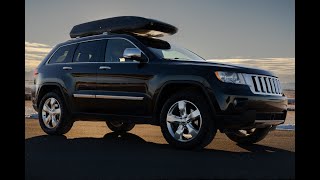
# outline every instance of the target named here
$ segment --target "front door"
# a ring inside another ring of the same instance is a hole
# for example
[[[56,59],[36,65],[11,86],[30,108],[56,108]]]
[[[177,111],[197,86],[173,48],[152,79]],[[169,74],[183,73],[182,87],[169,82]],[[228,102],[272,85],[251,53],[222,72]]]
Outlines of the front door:
[[[97,110],[99,113],[120,115],[130,115],[139,116],[144,115],[148,112],[147,108],[150,101],[148,94],[147,83],[151,76],[148,70],[148,64],[126,59],[123,58],[123,53],[126,48],[134,48],[137,46],[125,39],[108,39],[105,57],[105,62],[101,62],[99,65],[99,69],[97,73],[97,87],[96,102],[99,104]]]

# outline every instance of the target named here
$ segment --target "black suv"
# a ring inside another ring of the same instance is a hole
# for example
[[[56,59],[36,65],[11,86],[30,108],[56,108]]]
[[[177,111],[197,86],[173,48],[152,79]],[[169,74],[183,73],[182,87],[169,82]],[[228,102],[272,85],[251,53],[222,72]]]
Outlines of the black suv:
[[[160,126],[163,134],[168,143],[178,148],[186,148],[204,147],[212,141],[218,129],[223,132],[232,140],[238,143],[255,143],[263,139],[269,131],[285,121],[287,110],[287,99],[283,93],[278,78],[269,71],[231,65],[209,62],[190,51],[154,37],[154,32],[165,32],[162,25],[160,29],[144,31],[138,29],[139,34],[131,30],[102,33],[84,33],[78,37],[57,45],[47,56],[36,69],[32,98],[33,106],[39,114],[39,120],[41,127],[48,135],[59,135],[69,132],[75,120],[106,121],[107,126],[113,131],[122,133],[130,130],[137,124],[150,124]],[[147,19],[153,24],[168,25],[159,21]]]

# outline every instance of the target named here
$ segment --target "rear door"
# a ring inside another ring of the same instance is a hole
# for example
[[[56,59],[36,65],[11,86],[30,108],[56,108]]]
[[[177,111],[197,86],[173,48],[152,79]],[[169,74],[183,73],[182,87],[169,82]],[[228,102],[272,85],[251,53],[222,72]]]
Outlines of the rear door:
[[[96,84],[97,78],[96,74],[99,67],[99,63],[98,62],[104,60],[104,52],[106,44],[106,40],[96,40],[92,41],[83,42],[79,43],[74,53],[72,63],[65,67],[65,71],[69,73],[69,80],[68,84],[70,84],[73,90],[71,96],[73,98],[72,102],[76,112],[82,112],[91,113],[95,112],[95,104]]]
[[[40,70],[44,73],[40,73],[43,77],[39,79],[44,79],[44,84],[49,83],[55,84],[57,83],[63,88],[63,92],[68,94],[67,98],[70,98],[67,100],[71,100],[70,95],[73,90],[72,81],[73,83],[72,77],[72,73],[71,69],[67,70],[66,67],[70,67],[71,68],[73,55],[77,46],[77,44],[71,44],[67,45],[63,45],[57,48],[50,58],[46,63]],[[72,105],[68,106],[72,108]]]

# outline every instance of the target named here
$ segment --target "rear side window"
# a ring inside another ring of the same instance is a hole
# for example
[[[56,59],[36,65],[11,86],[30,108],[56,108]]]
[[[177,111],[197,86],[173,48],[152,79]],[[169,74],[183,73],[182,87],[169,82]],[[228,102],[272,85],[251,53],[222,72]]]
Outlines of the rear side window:
[[[74,51],[76,47],[76,45],[69,45],[61,47],[60,47],[53,55],[50,60],[49,63],[49,64],[62,63],[66,63],[71,62]]]
[[[98,41],[93,41],[81,43],[78,46],[76,50],[73,58],[73,62],[99,62],[105,57],[103,56],[105,47],[106,41],[102,40],[96,40]]]

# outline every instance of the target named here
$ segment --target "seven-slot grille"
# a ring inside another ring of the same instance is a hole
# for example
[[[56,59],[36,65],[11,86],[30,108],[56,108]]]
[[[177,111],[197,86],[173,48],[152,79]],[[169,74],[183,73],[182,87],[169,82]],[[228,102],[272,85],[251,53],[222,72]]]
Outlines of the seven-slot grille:
[[[267,76],[251,74],[245,74],[245,79],[246,81],[249,85],[251,90],[254,94],[273,95],[277,95],[281,96],[282,94],[282,89],[280,83],[280,81],[276,78],[271,76]]]

